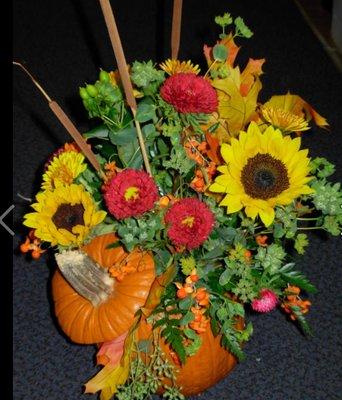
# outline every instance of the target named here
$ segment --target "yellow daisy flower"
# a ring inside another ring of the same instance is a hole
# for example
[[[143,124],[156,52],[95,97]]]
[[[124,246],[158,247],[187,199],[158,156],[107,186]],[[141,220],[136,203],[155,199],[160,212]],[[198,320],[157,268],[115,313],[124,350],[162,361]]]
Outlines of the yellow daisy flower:
[[[35,212],[29,213],[24,216],[24,225],[35,229],[35,236],[43,241],[50,242],[52,246],[56,245],[69,246],[75,246],[79,247],[84,241],[93,227],[103,221],[106,215],[106,211],[97,211],[94,201],[88,192],[80,185],[73,184],[69,186],[60,186],[50,191],[39,192],[36,197],[37,202],[31,205]]]
[[[234,213],[244,208],[247,216],[255,219],[258,214],[266,227],[273,223],[275,214],[274,209],[276,205],[287,205],[300,195],[313,193],[313,190],[306,184],[312,179],[308,175],[310,170],[309,165],[310,160],[307,156],[309,150],[300,150],[301,141],[299,137],[293,139],[289,136],[284,137],[280,131],[270,126],[262,133],[254,121],[249,126],[247,132],[241,132],[238,139],[232,138],[230,144],[222,144],[221,153],[226,165],[218,166],[218,171],[222,173],[208,189],[216,193],[227,193],[220,203],[221,207],[226,205],[228,213]]]
[[[160,68],[164,70],[168,75],[173,75],[177,73],[192,73],[196,74],[196,75],[200,73],[200,69],[198,65],[193,65],[191,61],[181,61],[173,59],[167,59],[167,60],[160,64]]]
[[[66,151],[57,156],[53,158],[46,171],[43,176],[42,190],[52,190],[57,187],[65,185],[69,185],[73,183],[75,178],[85,170],[87,166],[84,162],[85,158],[82,153],[77,152],[73,151]]]
[[[260,111],[262,116],[265,121],[271,124],[275,127],[281,129],[284,133],[305,131],[310,129],[308,123],[304,118],[279,108],[275,108],[266,106],[261,106]]]

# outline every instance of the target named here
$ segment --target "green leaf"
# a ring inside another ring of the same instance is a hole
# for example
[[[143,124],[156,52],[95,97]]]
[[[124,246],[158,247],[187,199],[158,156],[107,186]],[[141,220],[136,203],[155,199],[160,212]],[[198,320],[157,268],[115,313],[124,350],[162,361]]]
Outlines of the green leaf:
[[[292,262],[281,267],[278,271],[279,272],[281,276],[286,282],[299,287],[305,290],[310,293],[315,293],[318,291],[317,290],[314,285],[310,283],[306,277],[300,272],[296,271],[292,269],[294,265]]]
[[[170,264],[173,258],[170,252],[164,249],[158,249],[158,248],[153,250],[154,254],[154,258],[156,271],[157,276],[161,275],[168,267]]]
[[[190,322],[194,320],[195,316],[191,311],[188,311],[180,320],[179,322],[180,326],[184,326],[189,324]]]
[[[236,28],[236,32],[235,35],[247,38],[249,38],[253,36],[253,32],[248,28],[241,17],[237,17],[234,22]]]
[[[114,144],[118,146],[124,146],[129,144],[133,141],[137,141],[137,133],[135,128],[133,127],[129,127],[122,130],[115,132],[110,132],[109,135],[110,141]]]
[[[182,310],[189,310],[193,303],[193,298],[190,296],[188,296],[183,299],[179,301],[179,308]]]
[[[226,308],[224,307],[222,307],[218,309],[216,314],[218,319],[222,321],[225,320],[228,315],[228,312]]]
[[[307,235],[300,233],[302,234],[298,234],[295,240],[295,242],[294,246],[296,250],[299,254],[304,254],[305,252],[305,247],[309,244]]]
[[[230,269],[226,268],[220,276],[219,280],[219,284],[222,286],[225,286],[230,280],[233,271]]]
[[[130,143],[124,146],[119,146],[118,149],[118,154],[120,158],[120,159],[126,168],[140,169],[142,165],[143,161],[142,156],[139,145],[138,146],[138,141],[135,139]]]
[[[187,338],[193,341],[192,342],[189,346],[188,344],[185,348],[187,356],[191,356],[197,353],[202,344],[202,341],[200,337],[194,330],[190,329],[184,329],[184,333]]]
[[[231,13],[225,13],[221,16],[215,16],[215,23],[222,27],[223,28],[229,25],[233,22],[233,20],[230,14]]]
[[[221,44],[216,44],[213,48],[213,55],[215,60],[221,62],[225,62],[228,56],[228,51],[227,47]]]
[[[290,306],[291,309],[304,333],[310,336],[313,336],[313,334],[312,330],[301,311],[301,308],[298,306]]]
[[[136,117],[136,119],[140,122],[146,122],[150,120],[152,120],[156,118],[155,107],[153,104],[144,103],[140,103],[138,106]]]
[[[110,132],[106,125],[103,124],[99,126],[94,128],[91,130],[85,133],[83,133],[83,137],[87,139],[92,138],[101,138],[99,139],[107,138]]]

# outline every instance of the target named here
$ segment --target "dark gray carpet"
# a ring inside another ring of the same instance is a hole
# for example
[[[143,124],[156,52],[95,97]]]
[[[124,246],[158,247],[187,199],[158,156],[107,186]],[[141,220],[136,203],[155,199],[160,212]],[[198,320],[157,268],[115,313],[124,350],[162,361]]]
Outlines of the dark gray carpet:
[[[336,400],[342,398],[341,375],[341,281],[340,272],[341,238],[326,238],[312,235],[309,251],[300,261],[301,268],[318,288],[320,293],[312,297],[313,307],[308,317],[316,336],[308,341],[278,312],[252,318],[255,329],[254,336],[245,349],[249,359],[242,363],[222,382],[202,395],[201,399],[278,400]],[[320,44],[307,26],[291,0],[265,0],[205,1],[185,0],[180,58],[203,63],[201,52],[203,43],[213,44],[217,32],[213,22],[213,17],[226,11],[242,16],[256,34],[250,41],[243,41],[240,60],[244,62],[248,56],[267,59],[264,69],[262,99],[266,99],[272,94],[282,94],[289,90],[302,96],[330,121],[331,133],[315,130],[305,134],[304,143],[311,148],[311,156],[323,155],[338,165],[338,171],[333,178],[341,181],[342,107],[342,79]],[[14,0],[14,58],[25,61],[50,95],[57,100],[82,131],[89,126],[77,94],[79,85],[95,80],[100,67],[107,69],[114,68],[114,60],[98,3],[93,0],[62,0],[56,1]],[[80,346],[69,343],[56,326],[51,311],[49,285],[52,266],[45,257],[38,262],[31,262],[15,252],[13,275],[13,324],[14,400],[21,400],[65,400],[95,399],[96,396],[82,395],[82,384],[94,374],[93,356],[95,352],[93,346]],[[14,70],[14,194],[18,193],[31,198],[38,188],[42,164],[49,154],[69,138],[52,114],[43,98],[20,70]],[[117,20],[128,61],[153,59],[160,61],[170,55],[169,44],[172,1],[140,0],[111,1],[117,12]],[[15,249],[26,231],[20,226],[21,217],[28,209],[24,201],[15,196]]]

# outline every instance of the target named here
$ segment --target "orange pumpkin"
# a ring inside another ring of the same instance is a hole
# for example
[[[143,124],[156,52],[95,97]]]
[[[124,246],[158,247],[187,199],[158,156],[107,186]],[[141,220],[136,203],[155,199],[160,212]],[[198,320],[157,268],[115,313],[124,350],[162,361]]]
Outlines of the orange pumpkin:
[[[205,333],[200,334],[203,343],[195,355],[188,357],[184,365],[175,367],[179,371],[176,376],[176,382],[178,386],[182,387],[181,391],[183,395],[190,396],[198,394],[208,389],[226,376],[233,369],[237,362],[236,357],[226,350],[220,344],[221,336],[214,336],[209,326]],[[152,327],[147,323],[145,319],[142,319],[139,325],[137,336],[138,340],[146,340],[151,339]],[[163,351],[167,356],[170,362],[175,363],[170,353],[170,348],[162,338],[160,344]],[[237,326],[242,329],[243,321],[240,321]]]
[[[81,249],[102,267],[107,269],[118,263],[127,262],[134,271],[124,276],[122,280],[113,280],[113,287],[110,296],[101,304],[94,306],[90,301],[78,294],[57,269],[52,280],[52,292],[55,308],[55,314],[62,329],[69,338],[74,342],[82,344],[90,344],[111,341],[125,332],[130,328],[134,320],[134,313],[144,305],[155,277],[154,261],[150,254],[137,249],[130,253],[126,253],[122,247],[107,249],[108,245],[118,240],[114,234],[106,234],[95,238]]]

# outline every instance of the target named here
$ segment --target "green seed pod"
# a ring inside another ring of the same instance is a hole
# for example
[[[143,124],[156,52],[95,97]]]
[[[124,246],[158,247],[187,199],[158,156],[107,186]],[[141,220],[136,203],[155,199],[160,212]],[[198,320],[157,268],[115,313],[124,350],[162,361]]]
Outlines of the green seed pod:
[[[108,82],[110,81],[110,77],[108,73],[106,71],[102,70],[101,69],[99,76],[99,80],[102,82]]]
[[[89,95],[89,96],[94,97],[96,97],[98,95],[98,91],[96,87],[93,85],[87,84],[86,86],[86,90]]]
[[[79,89],[79,93],[80,97],[84,100],[88,98],[89,98],[89,96],[87,91],[84,87],[80,87]]]

